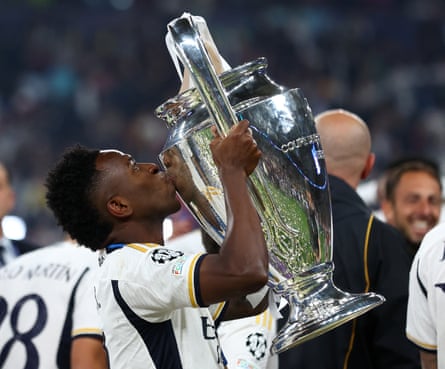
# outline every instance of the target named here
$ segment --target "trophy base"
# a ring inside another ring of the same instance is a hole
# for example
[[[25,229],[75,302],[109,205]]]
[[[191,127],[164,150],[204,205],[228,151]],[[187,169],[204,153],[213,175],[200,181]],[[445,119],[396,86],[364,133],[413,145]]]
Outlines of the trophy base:
[[[289,315],[288,320],[279,332],[272,342],[271,351],[274,354],[278,354],[293,347],[329,331],[357,317],[382,304],[385,300],[382,296],[372,292],[366,293],[352,294],[341,291],[332,284],[332,281],[325,281],[324,286],[315,294],[307,297],[301,301],[301,296],[297,296],[297,292],[290,292],[285,296],[289,304]]]

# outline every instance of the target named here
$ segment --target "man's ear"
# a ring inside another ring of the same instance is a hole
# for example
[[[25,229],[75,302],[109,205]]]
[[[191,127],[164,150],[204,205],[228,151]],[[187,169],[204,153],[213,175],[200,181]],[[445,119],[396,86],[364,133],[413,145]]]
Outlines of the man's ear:
[[[366,162],[365,166],[361,174],[361,179],[363,180],[367,178],[370,174],[374,166],[375,162],[375,154],[371,152],[368,156]]]
[[[391,225],[394,218],[394,214],[393,205],[391,201],[387,199],[383,199],[380,204],[380,207],[384,215],[386,221]]]
[[[128,216],[132,214],[132,208],[126,198],[119,196],[113,196],[107,203],[107,210],[114,216],[119,218],[123,218]]]

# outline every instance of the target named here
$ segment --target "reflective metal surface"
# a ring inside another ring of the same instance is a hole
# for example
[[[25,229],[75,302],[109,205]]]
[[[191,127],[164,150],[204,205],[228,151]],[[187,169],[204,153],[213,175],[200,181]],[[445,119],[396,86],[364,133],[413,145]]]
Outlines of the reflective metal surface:
[[[249,180],[250,193],[261,218],[270,257],[269,286],[290,304],[290,314],[288,320],[273,342],[272,353],[278,353],[323,333],[366,312],[384,301],[383,297],[373,293],[348,294],[335,287],[332,282],[332,235],[329,185],[323,153],[310,108],[300,89],[286,89],[273,82],[266,74],[266,61],[262,58],[229,71],[216,78],[197,35],[193,30],[193,21],[181,18],[170,24],[184,63],[189,66],[195,78],[197,88],[188,90],[166,102],[157,109],[157,115],[166,121],[171,130],[160,158],[165,169],[177,179],[177,192],[204,228],[220,245],[226,233],[226,216],[222,187],[210,151],[209,144],[213,136],[209,128],[215,124],[223,134],[239,119],[248,119],[255,139],[263,154],[259,164]]]

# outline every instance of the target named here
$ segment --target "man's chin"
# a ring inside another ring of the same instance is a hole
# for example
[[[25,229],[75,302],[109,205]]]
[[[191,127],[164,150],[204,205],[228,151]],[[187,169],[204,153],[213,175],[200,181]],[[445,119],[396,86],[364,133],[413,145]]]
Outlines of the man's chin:
[[[410,238],[410,242],[414,244],[420,244],[422,241],[424,237],[427,232],[421,232],[423,233],[418,233]]]
[[[178,196],[176,196],[176,200],[177,206],[176,212],[180,210],[182,206],[182,202],[180,197]]]

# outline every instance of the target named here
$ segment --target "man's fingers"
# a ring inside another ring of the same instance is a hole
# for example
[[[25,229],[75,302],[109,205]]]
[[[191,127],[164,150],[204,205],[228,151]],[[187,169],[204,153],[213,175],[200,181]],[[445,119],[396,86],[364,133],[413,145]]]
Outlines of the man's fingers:
[[[238,124],[233,125],[230,129],[230,131],[235,132],[239,132],[237,133],[244,132],[248,129],[249,129],[249,121],[245,120],[242,120],[237,123]]]
[[[216,126],[212,126],[211,129],[211,131],[212,133],[215,138],[219,138],[220,136],[220,135],[218,131]]]
[[[252,131],[250,127],[249,129],[249,121],[244,119],[244,120],[239,121],[238,123],[234,125],[230,128],[230,132],[237,132],[235,131],[242,132],[248,132],[248,134],[252,136]],[[215,125],[211,126],[211,131],[215,138],[216,137],[220,137],[220,135]]]

